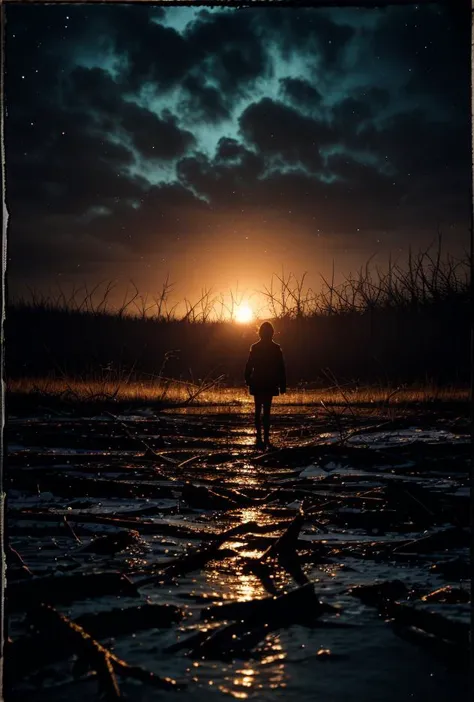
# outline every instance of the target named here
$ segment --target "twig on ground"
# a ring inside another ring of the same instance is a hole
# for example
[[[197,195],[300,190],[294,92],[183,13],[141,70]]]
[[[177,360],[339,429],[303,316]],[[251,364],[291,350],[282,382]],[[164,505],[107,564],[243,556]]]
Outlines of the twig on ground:
[[[122,699],[122,697],[116,676],[117,674],[123,677],[136,679],[163,690],[175,690],[182,689],[186,685],[178,683],[173,679],[159,676],[138,666],[131,666],[117,656],[87,633],[83,628],[50,605],[41,604],[37,613],[32,616],[32,620],[40,631],[46,627],[51,635],[62,640],[64,645],[68,647],[79,656],[81,665],[86,669],[96,670],[99,684],[99,690],[107,701],[112,701]]]

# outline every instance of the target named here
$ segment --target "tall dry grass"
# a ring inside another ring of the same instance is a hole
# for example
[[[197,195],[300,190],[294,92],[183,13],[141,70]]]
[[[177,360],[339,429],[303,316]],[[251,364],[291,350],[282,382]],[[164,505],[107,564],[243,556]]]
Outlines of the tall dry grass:
[[[260,316],[280,320],[326,316],[364,314],[375,311],[416,309],[420,310],[432,305],[468,302],[470,286],[470,261],[468,255],[458,258],[442,251],[442,241],[440,236],[436,243],[414,255],[410,248],[406,261],[394,262],[390,255],[386,269],[372,265],[373,256],[354,273],[347,274],[341,283],[335,284],[334,264],[331,280],[321,275],[321,288],[317,293],[306,284],[307,272],[299,277],[291,273],[274,274],[269,283],[256,293],[267,302],[258,309]],[[182,304],[170,302],[173,286],[168,276],[156,295],[141,294],[133,280],[127,288],[121,303],[111,306],[109,297],[118,284],[104,280],[90,289],[87,284],[66,293],[58,284],[56,293],[45,293],[27,286],[28,294],[10,299],[8,305],[10,311],[60,312],[72,316],[83,315],[101,317],[132,318],[136,320],[155,322],[224,323],[234,319],[236,309],[242,300],[242,293],[230,290],[227,296],[204,288],[196,300],[183,299]]]
[[[409,382],[462,384],[469,379],[470,263],[467,257],[459,260],[442,252],[440,238],[437,245],[414,255],[411,251],[404,262],[389,261],[385,270],[373,265],[371,261],[337,285],[331,280],[322,279],[322,289],[317,293],[307,286],[305,276],[275,275],[260,293],[266,301],[265,315],[273,319],[287,361],[290,385],[301,385],[306,381],[319,381],[320,386],[326,386],[325,369],[329,369],[342,382],[376,383],[386,386]],[[249,346],[255,339],[255,325],[239,325],[230,321],[240,299],[232,293],[226,301],[205,289],[197,301],[185,300],[182,314],[170,301],[172,286],[168,278],[156,296],[141,295],[135,285],[126,293],[121,304],[113,309],[110,304],[111,284],[58,293],[56,297],[43,295],[33,290],[24,298],[10,300],[7,306],[6,335],[6,365],[8,378],[45,376],[54,371],[56,376],[95,379],[97,372],[127,374],[135,382],[146,381],[146,374],[159,376],[162,359],[166,358],[166,375],[173,380],[201,385],[204,379],[225,375],[229,385],[239,384]]]
[[[89,380],[82,378],[43,377],[11,379],[7,381],[7,393],[29,395],[72,402],[113,401],[120,403],[166,404],[172,406],[183,406],[206,407],[210,405],[239,408],[243,411],[253,411],[253,399],[244,387],[227,387],[211,380],[201,385],[176,381],[166,378],[145,381]],[[358,406],[398,406],[439,402],[466,402],[470,394],[466,388],[440,387],[433,385],[394,388],[390,386],[358,386],[354,383],[323,388],[295,388],[274,399],[274,406],[334,407],[351,405]]]

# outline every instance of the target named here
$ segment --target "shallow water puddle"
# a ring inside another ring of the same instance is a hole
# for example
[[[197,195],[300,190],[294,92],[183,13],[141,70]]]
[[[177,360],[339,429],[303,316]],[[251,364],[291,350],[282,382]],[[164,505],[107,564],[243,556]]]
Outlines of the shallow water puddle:
[[[116,593],[79,597],[55,607],[72,619],[118,607],[131,608],[145,604],[178,606],[186,616],[170,627],[138,628],[131,633],[99,639],[131,664],[184,681],[188,686],[181,696],[200,702],[210,693],[218,699],[301,700],[406,700],[441,702],[465,698],[467,675],[442,654],[402,638],[374,605],[365,604],[349,593],[351,588],[384,581],[402,580],[411,594],[403,602],[420,605],[422,595],[446,586],[468,588],[462,576],[469,567],[463,508],[469,497],[465,444],[469,437],[435,426],[410,425],[391,431],[364,431],[348,438],[346,456],[339,447],[340,434],[329,429],[314,410],[280,412],[275,418],[273,440],[278,450],[263,455],[255,449],[251,414],[222,408],[206,413],[190,408],[158,417],[147,411],[116,417],[14,419],[5,479],[8,492],[10,544],[34,575],[59,577],[121,572],[139,587],[136,595]],[[316,602],[299,612],[297,603],[262,620],[249,618],[248,630],[238,629],[239,618],[222,622],[202,619],[205,608],[213,604],[246,603],[249,607],[269,596],[299,591],[309,579],[320,602],[334,607],[313,620]],[[15,694],[37,702],[70,698],[71,702],[96,695],[96,684],[84,677],[74,681],[68,661],[51,661],[35,678],[33,669],[15,682]],[[438,604],[421,608],[462,624],[468,621],[468,604]],[[67,434],[59,434],[62,446],[50,446],[58,424],[88,432],[87,447],[67,447]],[[119,682],[132,699],[161,700],[168,694],[141,683]],[[451,462],[444,472],[416,447],[439,445]],[[11,637],[20,640],[28,635],[21,612],[11,614]],[[205,631],[221,636],[221,643],[194,643],[190,652],[182,642]],[[29,580],[17,559],[9,564],[11,582]],[[306,510],[303,522],[278,541],[302,507]],[[108,450],[94,448],[94,437],[108,443]],[[260,560],[272,547],[279,557]],[[230,535],[220,544],[219,535],[228,531]],[[41,433],[49,438],[42,448]],[[383,450],[391,450],[389,461]]]

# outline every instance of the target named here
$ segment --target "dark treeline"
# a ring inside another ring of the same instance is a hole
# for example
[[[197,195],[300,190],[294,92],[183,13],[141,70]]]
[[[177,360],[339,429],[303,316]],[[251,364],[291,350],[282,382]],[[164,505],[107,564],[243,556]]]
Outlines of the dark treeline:
[[[325,280],[322,290],[316,295],[294,276],[274,277],[277,283],[264,290],[277,334],[275,338],[282,345],[287,362],[290,385],[320,380],[328,367],[339,380],[392,383],[434,381],[440,383],[463,383],[469,380],[469,342],[470,326],[469,261],[456,261],[449,256],[441,259],[440,247],[434,256],[428,251],[409,257],[404,267],[390,263],[386,272],[366,266],[337,286]],[[155,312],[141,299],[141,310],[136,305],[137,293],[119,310],[107,310],[104,298],[94,304],[89,293],[78,304],[77,296],[52,300],[32,294],[31,299],[11,301],[7,307],[6,332],[6,377],[58,375],[97,377],[99,373],[109,373],[116,379],[122,376],[146,380],[158,375],[198,380],[208,376],[226,374],[229,384],[242,383],[243,368],[250,344],[256,339],[256,324],[242,325],[224,320],[224,308],[206,294],[196,305],[186,304],[186,311],[180,318],[166,308],[164,294],[156,302]],[[130,311],[130,301],[135,302],[136,314]]]

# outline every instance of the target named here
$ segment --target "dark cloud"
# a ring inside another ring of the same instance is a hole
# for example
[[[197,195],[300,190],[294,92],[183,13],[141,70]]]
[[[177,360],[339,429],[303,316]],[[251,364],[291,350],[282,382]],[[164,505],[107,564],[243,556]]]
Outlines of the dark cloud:
[[[300,52],[305,52],[321,61],[323,68],[332,68],[340,59],[348,43],[354,34],[354,28],[334,23],[324,12],[315,12],[309,8],[297,8],[295,12],[288,12],[282,8],[275,8],[262,17],[263,30],[277,39],[284,58],[288,58]]]
[[[150,13],[142,8],[130,6],[114,8],[113,18],[107,31],[110,39],[114,44],[116,51],[126,57],[126,65],[122,78],[125,88],[139,90],[143,84],[148,82],[156,86],[157,90],[166,90],[179,82],[193,65],[194,57],[189,43],[174,29],[150,21]],[[111,18],[111,14],[104,6],[104,14]],[[117,17],[114,10],[118,11]]]
[[[132,154],[123,146],[109,142],[98,136],[86,135],[77,123],[76,123],[63,125],[66,131],[57,132],[51,139],[50,146],[43,157],[48,160],[32,162],[27,153],[22,162],[20,153],[9,159],[6,168],[7,172],[9,204],[18,209],[18,215],[25,216],[34,204],[37,209],[47,211],[52,209],[78,216],[91,206],[107,205],[123,198],[132,198],[141,192],[146,183],[142,179],[129,177],[123,173],[124,166],[130,164],[133,159]]]
[[[181,156],[189,148],[195,144],[195,140],[192,134],[187,130],[180,129],[177,125],[177,120],[172,114],[168,115],[166,119],[161,119],[148,110],[129,103],[122,108],[120,119],[121,126],[131,135],[135,146],[145,158],[169,160]]]
[[[237,208],[243,203],[250,203],[252,191],[259,187],[264,168],[264,160],[261,156],[229,142],[220,143],[216,160],[209,160],[204,154],[198,154],[191,158],[183,159],[178,165],[178,174],[182,183],[191,188],[196,192],[203,193],[216,210],[223,210]]]
[[[393,8],[378,12],[372,26],[351,25],[349,14],[308,9],[246,8],[234,12],[202,10],[186,28],[174,22],[171,8],[93,5],[68,7],[28,5],[7,8],[5,145],[8,207],[10,212],[9,249],[16,274],[29,275],[34,262],[48,269],[96,266],[98,261],[147,254],[176,239],[188,242],[214,230],[229,217],[237,230],[252,218],[285,220],[311,235],[314,227],[356,242],[379,231],[392,231],[404,241],[439,218],[468,227],[470,166],[469,35],[458,15],[447,7]]]
[[[322,161],[319,150],[334,138],[333,130],[328,125],[305,116],[296,110],[281,103],[276,103],[267,97],[257,103],[250,105],[240,117],[240,127],[244,138],[264,155],[280,155],[290,164],[301,164],[314,169],[320,168]]]
[[[107,27],[107,39],[126,60],[122,78],[124,89],[140,89],[144,83],[153,84],[158,91],[165,91],[178,85],[191,88],[191,101],[200,100],[194,91],[196,75],[200,81],[199,88],[207,101],[212,93],[206,90],[202,83],[203,79],[218,84],[220,92],[228,97],[234,97],[241,92],[246,93],[252,81],[263,75],[267,59],[265,48],[247,12],[215,14],[203,11],[189,28],[184,36],[171,27],[150,21],[150,12],[138,7],[124,6],[114,8],[113,22]],[[108,16],[105,7],[100,17]]]
[[[296,106],[303,106],[306,110],[309,107],[313,109],[320,105],[322,97],[321,93],[307,81],[299,78],[285,78],[280,80],[281,89],[285,97]]]
[[[292,221],[308,224],[314,228],[317,220],[319,227],[337,234],[346,234],[355,237],[357,231],[365,229],[372,232],[378,228],[391,229],[397,222],[389,214],[398,206],[403,189],[402,185],[394,183],[390,177],[381,175],[374,167],[362,164],[353,159],[336,155],[329,158],[329,168],[339,177],[337,182],[328,183],[302,170],[285,173],[277,169],[261,178],[263,162],[257,163],[258,156],[248,153],[237,163],[234,159],[232,168],[221,162],[208,160],[204,155],[181,162],[179,172],[184,184],[204,193],[216,209],[220,207],[223,212],[240,212],[242,207],[247,212],[271,210],[274,214]]]
[[[236,140],[224,137],[219,142],[217,147],[216,156],[216,160],[227,162],[238,161],[249,152]]]
[[[122,86],[112,79],[106,71],[98,68],[90,69],[79,68],[72,72],[68,81],[67,105],[83,112],[87,106],[90,113],[94,115],[95,121],[106,131],[112,131],[117,128],[122,128],[130,136],[133,146],[146,158],[167,160],[181,156],[187,149],[194,145],[194,137],[189,131],[178,127],[176,118],[169,113],[164,120],[151,111],[123,98]]]
[[[187,35],[188,43],[192,53],[194,63],[200,67],[201,75],[217,85],[222,94],[229,98],[235,98],[243,95],[247,97],[255,81],[266,74],[269,59],[266,47],[257,29],[256,15],[253,11],[243,9],[236,13],[224,13],[219,15],[204,14],[190,29]]]
[[[218,122],[231,116],[231,108],[227,103],[223,95],[217,88],[204,84],[203,79],[190,75],[183,81],[182,86],[186,92],[186,95],[179,106],[185,113],[188,119],[197,119],[211,124]]]
[[[191,230],[195,236],[203,227],[205,218],[209,213],[209,205],[181,184],[153,186],[141,195],[138,207],[128,207],[126,203],[115,209],[110,217],[94,220],[88,229],[96,239],[120,244],[130,251],[146,254],[159,248],[160,242],[176,240],[181,237],[187,238]]]

